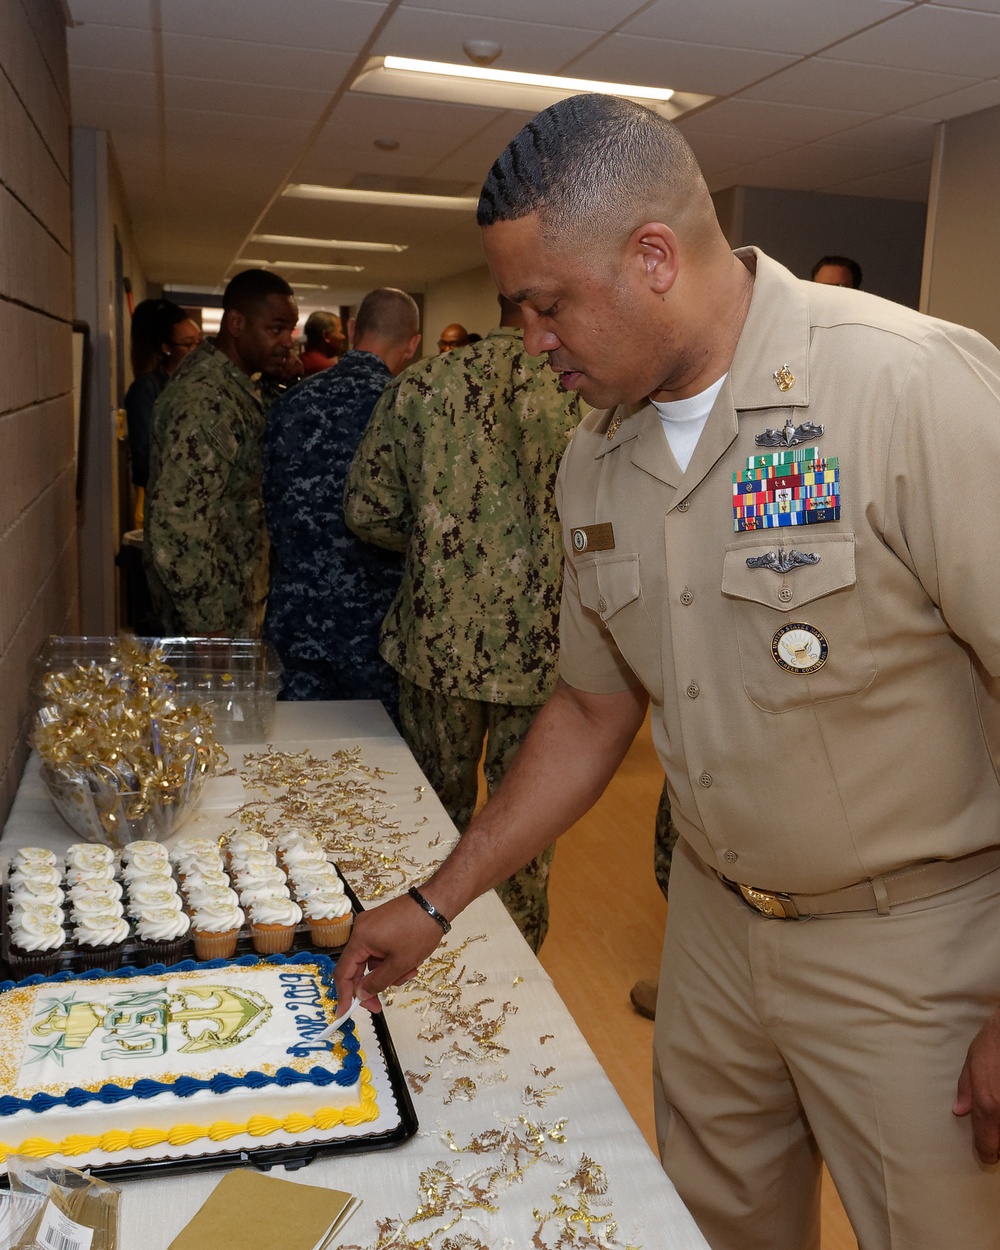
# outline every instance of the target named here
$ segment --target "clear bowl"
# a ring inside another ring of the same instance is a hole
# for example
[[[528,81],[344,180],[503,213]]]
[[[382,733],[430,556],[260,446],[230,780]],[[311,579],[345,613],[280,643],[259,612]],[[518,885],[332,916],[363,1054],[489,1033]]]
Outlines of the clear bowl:
[[[271,731],[280,684],[281,664],[272,646],[264,640],[192,638],[139,638],[144,645],[161,647],[164,660],[178,673],[175,691],[179,704],[200,703],[212,716],[216,740],[223,745],[265,741]],[[43,703],[41,685],[46,673],[70,670],[76,664],[107,663],[120,639],[116,637],[51,637],[44,643],[38,655],[34,687],[37,708]]]

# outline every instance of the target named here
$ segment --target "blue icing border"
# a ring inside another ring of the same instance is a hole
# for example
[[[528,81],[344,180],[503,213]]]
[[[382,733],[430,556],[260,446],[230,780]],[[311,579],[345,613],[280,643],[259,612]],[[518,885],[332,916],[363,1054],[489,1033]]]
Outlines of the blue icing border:
[[[72,1086],[61,1097],[40,1093],[29,1099],[20,1099],[10,1095],[0,1097],[0,1117],[10,1116],[22,1110],[43,1113],[60,1104],[78,1108],[96,1100],[110,1106],[132,1098],[147,1100],[167,1091],[183,1098],[202,1090],[223,1094],[240,1087],[258,1089],[274,1085],[285,1087],[306,1084],[322,1087],[333,1085],[347,1086],[359,1081],[362,1064],[359,1041],[353,1021],[348,1021],[342,1032],[342,1046],[346,1052],[341,1069],[336,1074],[319,1065],[302,1074],[291,1068],[281,1068],[272,1076],[252,1070],[240,1078],[221,1073],[208,1080],[182,1076],[171,1084],[143,1078],[128,1089],[111,1083],[94,1092]],[[233,960],[221,959],[203,961],[185,960],[171,965],[155,964],[142,969],[130,965],[113,971],[94,969],[78,974],[62,972],[49,976],[34,974],[20,981],[0,981],[0,995],[16,988],[26,988],[45,983],[130,978],[229,967],[248,967],[262,964],[289,965],[307,963],[319,966],[328,998],[337,1002],[333,983],[334,961],[325,955],[304,951],[289,957],[278,954],[264,958],[248,955]]]

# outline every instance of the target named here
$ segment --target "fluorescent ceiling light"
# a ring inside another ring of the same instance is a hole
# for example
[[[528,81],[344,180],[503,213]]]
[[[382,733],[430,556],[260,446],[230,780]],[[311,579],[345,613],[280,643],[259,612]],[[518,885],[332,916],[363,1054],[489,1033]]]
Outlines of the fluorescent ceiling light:
[[[331,249],[391,253],[400,253],[407,250],[408,245],[358,241],[351,241],[270,234],[256,234],[251,237],[251,241],[269,244],[305,246]]]
[[[261,260],[245,258],[239,258],[233,264],[251,267],[272,268],[280,268],[304,270],[350,272],[354,273],[363,271],[364,266],[355,265],[332,264],[312,262]]]
[[[282,195],[297,198],[314,199],[348,203],[401,207],[440,209],[474,212],[479,202],[476,197],[458,197],[332,187],[314,184],[288,184]]]
[[[365,93],[417,98],[536,112],[558,101],[580,93],[612,94],[643,103],[671,119],[711,101],[715,97],[635,84],[615,83],[420,60],[391,56],[370,58],[350,89]]]

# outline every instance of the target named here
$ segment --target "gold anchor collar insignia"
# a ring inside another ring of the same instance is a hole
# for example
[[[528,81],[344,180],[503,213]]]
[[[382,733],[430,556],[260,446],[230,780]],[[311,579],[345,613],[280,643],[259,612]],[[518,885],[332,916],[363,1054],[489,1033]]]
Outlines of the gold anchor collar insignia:
[[[787,363],[783,363],[772,375],[777,386],[780,391],[786,392],[794,386],[795,382],[795,377]]]

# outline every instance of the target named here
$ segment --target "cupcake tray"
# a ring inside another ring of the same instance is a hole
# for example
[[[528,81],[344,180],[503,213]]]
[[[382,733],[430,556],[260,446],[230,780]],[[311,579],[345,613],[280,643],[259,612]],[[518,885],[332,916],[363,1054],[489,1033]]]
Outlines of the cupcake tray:
[[[295,1144],[260,1146],[247,1140],[244,1148],[234,1149],[231,1142],[221,1143],[215,1152],[209,1144],[199,1155],[126,1162],[119,1164],[77,1164],[96,1176],[112,1180],[149,1179],[156,1176],[198,1172],[249,1165],[265,1172],[278,1166],[294,1171],[328,1155],[361,1153],[393,1148],[409,1140],[418,1131],[417,1117],[384,1014],[362,1014],[365,1018],[362,1040],[379,1092],[380,1118],[366,1131],[355,1130],[343,1136]],[[0,976],[15,980],[27,974],[12,973],[8,964],[8,887],[5,883],[0,891],[0,913],[2,919]],[[297,926],[291,950],[286,954],[314,950],[335,959],[342,947],[316,947],[311,943],[308,923]],[[59,967],[52,974],[81,971],[79,954],[69,940],[62,951]],[[121,948],[122,958],[114,966],[135,965],[143,947],[130,936]],[[234,958],[255,954],[249,925],[245,925],[239,936]],[[337,868],[354,915],[363,910],[362,904]],[[195,959],[193,940],[186,940],[183,951],[171,960]],[[5,1170],[0,1176],[0,1190],[10,1186]]]

